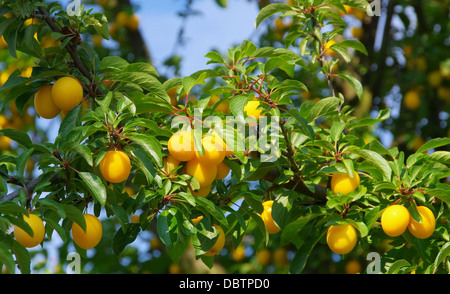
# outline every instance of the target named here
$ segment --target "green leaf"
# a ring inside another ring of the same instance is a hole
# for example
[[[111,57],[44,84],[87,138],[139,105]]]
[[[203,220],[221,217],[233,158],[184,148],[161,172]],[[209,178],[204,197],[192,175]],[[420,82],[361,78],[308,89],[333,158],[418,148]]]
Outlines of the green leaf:
[[[156,97],[150,94],[145,95],[140,92],[135,91],[133,92],[127,93],[127,97],[134,103],[136,110],[137,114],[141,113],[158,112],[172,113],[172,108],[170,104],[166,100],[159,97]]]
[[[443,146],[450,144],[450,138],[435,138],[430,140],[421,146],[415,153],[421,153],[430,149],[431,149]]]
[[[204,218],[197,224],[196,229],[196,233],[193,237],[193,244],[195,248],[195,252],[197,256],[203,254],[213,247],[219,235],[219,231],[209,222],[209,220]]]
[[[367,56],[368,54],[368,53],[364,45],[361,41],[352,39],[347,39],[343,41],[338,43],[340,46],[345,47],[349,47],[361,52]]]
[[[244,180],[249,181],[255,181],[259,180],[265,176],[268,172],[274,168],[278,167],[277,166],[274,162],[261,162],[257,161],[255,165],[257,164],[256,168],[253,164],[250,171],[245,173],[244,176]]]
[[[435,259],[434,264],[435,271],[437,269],[439,265],[446,257],[450,255],[450,242],[446,242],[441,248]]]
[[[258,213],[262,213],[264,208],[263,207],[261,198],[257,195],[249,191],[248,191],[243,194],[244,195],[239,195],[244,197],[244,199],[251,208]]]
[[[352,76],[347,74],[337,74],[339,77],[345,80],[352,85],[353,89],[354,88],[359,99],[361,100],[363,95],[363,88],[361,83],[359,80]]]
[[[274,14],[285,11],[289,11],[293,9],[289,6],[285,4],[281,3],[272,3],[262,8],[256,18],[255,23],[255,27],[257,28],[263,20],[273,15]]]
[[[28,211],[24,208],[16,203],[12,201],[3,201],[5,202],[0,202],[0,213],[4,214],[15,215],[23,214],[28,215]]]
[[[68,218],[76,223],[85,231],[86,227],[86,222],[84,217],[82,213],[79,209],[72,205],[65,204],[61,204],[64,210],[67,217]]]
[[[438,187],[437,188],[429,189],[426,190],[426,194],[428,194],[436,197],[440,199],[448,204],[450,204],[450,185],[444,184],[440,184],[436,186]]]
[[[100,67],[101,67],[103,72],[108,73],[119,72],[129,65],[129,63],[124,59],[118,56],[106,56],[108,57],[104,57],[100,63]],[[109,79],[109,78],[110,77],[106,78]]]
[[[385,109],[381,109],[377,118],[365,117],[361,118],[360,120],[350,126],[349,131],[358,127],[363,127],[373,125],[377,123],[385,120],[389,118],[390,116],[390,109],[389,108]]]
[[[91,166],[93,166],[93,160],[92,153],[89,148],[85,145],[82,145],[78,143],[72,142],[67,142],[60,148],[64,151],[68,151],[77,153],[85,159],[87,163]]]
[[[116,255],[118,255],[125,249],[126,245],[127,245],[133,242],[137,237],[140,231],[140,224],[136,224],[132,223],[134,224],[129,224],[126,226],[124,231],[124,226],[120,227],[116,232],[114,235],[112,245],[113,250]]]
[[[228,225],[226,218],[220,208],[211,201],[205,198],[201,197],[196,197],[195,199],[198,206],[202,207],[203,208],[216,220],[222,224],[226,226]]]
[[[320,234],[312,235],[307,238],[306,239],[298,250],[296,254],[290,264],[290,273],[297,274],[301,273],[303,270],[305,266],[310,254],[316,245],[326,232],[326,230],[323,230]]]
[[[162,166],[163,165],[162,160],[162,151],[161,153],[162,148],[161,144],[157,139],[152,136],[147,134],[142,134],[134,133],[129,135],[129,138],[135,143],[141,147],[150,157],[154,159],[158,166]]]
[[[302,116],[299,114],[297,109],[293,108],[292,108],[287,111],[287,112],[291,114],[293,118],[295,118],[298,122],[299,123],[304,134],[307,135],[313,142],[315,139],[315,134],[313,128],[309,125],[307,120]]]
[[[227,0],[216,0],[216,3],[223,8],[226,8],[227,6]]]
[[[4,135],[5,136],[15,141],[22,146],[26,148],[31,148],[32,144],[32,142],[28,134],[22,131],[13,129],[1,129],[0,132],[0,136]]]
[[[16,241],[14,239],[11,252],[14,253],[18,265],[22,274],[28,274],[32,271],[30,269],[31,261],[31,256],[29,252],[26,248]],[[7,264],[8,271],[11,273],[14,273],[14,271],[11,272]]]
[[[193,87],[196,85],[205,83],[205,79],[207,74],[206,72],[202,72],[198,77],[196,76],[189,76],[182,78],[182,88],[184,92],[184,93],[189,94]]]
[[[392,170],[390,166],[386,160],[380,155],[374,151],[362,149],[357,149],[359,150],[353,150],[352,152],[359,155],[364,158],[367,162],[371,164],[379,170],[383,176],[383,180],[389,182],[391,178]]]
[[[81,114],[80,112],[82,107],[83,106],[79,105],[69,111],[64,118],[61,123],[58,132],[58,136],[64,143],[67,138],[69,133],[69,132],[73,130],[75,128],[81,125]]]
[[[15,262],[13,257],[10,251],[6,246],[1,243],[0,244],[0,263],[5,265],[9,273],[15,273]]]
[[[89,172],[79,172],[78,174],[94,196],[97,201],[103,206],[105,205],[107,196],[106,189],[101,180],[99,177]]]
[[[346,124],[342,122],[334,122],[330,130],[330,135],[333,142],[335,142],[339,141],[340,138],[343,133],[344,129],[346,128]]]
[[[157,77],[159,76],[156,70],[153,66],[148,63],[144,62],[138,62],[130,64],[123,69],[124,72],[142,72],[148,74],[152,76]]]
[[[324,117],[333,113],[333,112],[337,112],[338,108],[338,106],[341,102],[340,98],[334,97],[330,97],[319,100],[317,103],[316,102],[310,110],[307,119],[310,122],[320,117]]]
[[[66,214],[63,206],[58,202],[51,199],[43,198],[39,199],[38,200],[39,205],[50,209],[55,211],[60,218],[64,219],[66,218]]]
[[[216,63],[222,64],[226,62],[224,60],[223,58],[219,52],[215,51],[211,51],[205,55],[205,57],[210,59],[211,60],[207,61],[207,64]]]
[[[67,238],[67,235],[65,230],[62,226],[58,224],[58,222],[51,218],[45,218],[44,220],[46,224],[46,229],[48,230],[49,227],[57,231],[58,235],[59,235],[63,242],[65,242]]]
[[[411,266],[411,264],[407,261],[403,259],[399,259],[401,260],[397,260],[393,263],[392,263],[387,272],[387,274],[395,274],[399,272],[402,268]]]
[[[179,260],[189,244],[190,238],[190,230],[189,226],[194,227],[190,221],[185,221],[183,215],[177,208],[173,207],[169,207],[159,214],[157,224],[157,228],[158,234],[163,242],[167,247],[167,252],[174,262],[178,263]]]
[[[176,228],[176,220],[173,216],[169,209],[166,209],[162,211],[158,217],[157,222],[157,230],[158,234],[162,241],[166,246],[172,246],[173,242],[172,239],[176,239],[175,238],[171,236],[174,235],[174,231]]]
[[[315,218],[321,215],[318,214],[310,213],[303,216],[301,216],[295,220],[286,225],[281,232],[281,244],[286,244],[290,242],[296,237],[298,232],[308,223]]]
[[[147,180],[148,184],[152,183],[156,174],[155,171],[154,166],[152,162],[147,155],[145,151],[144,151],[139,147],[132,151],[132,155],[134,156],[134,160],[142,173],[143,173]]]
[[[133,84],[138,86],[147,91],[153,95],[164,100],[168,103],[170,103],[170,98],[159,80],[155,77],[147,73],[143,72],[122,72],[120,73],[115,73],[108,76],[110,80],[116,81]]]
[[[427,156],[429,160],[439,162],[445,164],[449,164],[450,162],[450,152],[448,151],[436,151]]]
[[[238,96],[234,96],[231,100],[230,107],[230,109],[232,113],[235,117],[243,117],[244,113],[244,108],[246,105],[248,100],[248,96],[246,95],[236,95]]]

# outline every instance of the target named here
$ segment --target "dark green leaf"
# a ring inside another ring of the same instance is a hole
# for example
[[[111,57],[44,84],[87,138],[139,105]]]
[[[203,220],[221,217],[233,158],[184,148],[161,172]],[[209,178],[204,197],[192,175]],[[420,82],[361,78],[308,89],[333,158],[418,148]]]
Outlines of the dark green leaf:
[[[135,133],[129,135],[129,137],[132,141],[138,145],[152,158],[153,158],[158,166],[162,166],[162,151],[161,153],[162,148],[161,144],[157,139],[150,135],[141,134]]]
[[[97,176],[89,172],[79,172],[78,174],[94,196],[97,201],[103,206],[105,205],[107,196],[106,191],[106,189],[103,184],[100,178]]]
[[[31,148],[32,144],[32,142],[29,136],[24,132],[19,130],[11,129],[1,129],[0,132],[0,136],[2,135],[6,136],[15,141],[19,144],[26,148]]]
[[[15,273],[15,262],[13,257],[10,251],[6,246],[1,243],[0,244],[0,263],[5,265],[9,273]]]

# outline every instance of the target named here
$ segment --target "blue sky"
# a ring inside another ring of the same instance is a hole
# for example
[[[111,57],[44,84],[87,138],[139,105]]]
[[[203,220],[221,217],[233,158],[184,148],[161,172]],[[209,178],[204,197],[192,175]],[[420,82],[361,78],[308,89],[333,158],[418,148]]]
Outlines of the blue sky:
[[[207,59],[203,56],[214,49],[224,53],[229,48],[251,37],[255,32],[254,21],[258,12],[257,3],[241,0],[229,0],[227,9],[219,7],[214,0],[196,0],[193,5],[193,9],[201,13],[190,17],[185,24],[185,32],[186,44],[182,47],[178,47],[176,53],[180,55],[183,59],[180,75],[184,76],[205,68]],[[186,1],[178,0],[133,0],[133,4],[137,5],[140,18],[140,29],[147,44],[155,67],[158,69],[165,59],[172,54],[178,32],[182,23],[181,18],[176,14],[183,10]]]

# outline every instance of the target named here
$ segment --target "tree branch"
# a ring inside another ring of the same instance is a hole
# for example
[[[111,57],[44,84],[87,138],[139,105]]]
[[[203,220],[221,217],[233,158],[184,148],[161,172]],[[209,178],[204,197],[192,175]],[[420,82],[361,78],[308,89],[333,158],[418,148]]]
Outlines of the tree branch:
[[[15,191],[0,198],[2,203],[3,202],[6,201],[10,201],[18,197],[19,193],[20,190],[24,190],[25,189],[23,186],[22,188]],[[26,182],[25,185],[27,191],[33,191],[35,187],[39,184],[40,180],[41,179],[33,179]]]
[[[76,47],[77,46],[70,42],[65,45],[66,49],[73,61],[75,66],[81,73],[84,76],[90,81],[92,81],[92,75],[91,73],[83,63],[78,55],[77,50],[76,52]],[[37,8],[41,14],[39,15],[33,15],[36,17],[42,18],[47,24],[54,32],[63,33],[60,29],[56,24],[53,19],[48,13],[45,7],[41,6]]]
[[[21,188],[4,196],[0,196],[0,202],[9,201],[13,200],[17,197],[19,196],[19,191],[22,190],[28,191],[31,194],[34,190],[37,185],[42,181],[38,178],[25,181],[25,184],[23,185],[14,178],[9,178],[11,179],[7,182],[9,183],[21,186]],[[57,174],[54,177],[49,180],[51,184],[54,184],[64,182],[66,181],[62,177]]]

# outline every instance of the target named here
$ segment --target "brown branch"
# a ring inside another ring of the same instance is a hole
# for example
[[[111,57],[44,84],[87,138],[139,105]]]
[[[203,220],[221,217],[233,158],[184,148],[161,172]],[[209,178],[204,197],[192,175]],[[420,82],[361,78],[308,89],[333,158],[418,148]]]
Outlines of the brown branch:
[[[86,77],[89,81],[92,81],[92,75],[91,73],[83,63],[78,55],[77,51],[76,50],[76,45],[70,42],[65,45],[66,49],[73,61],[75,66],[79,70],[82,75]],[[62,32],[55,22],[54,20],[43,6],[38,7],[38,9],[41,14],[37,15],[36,13],[32,16],[42,18],[51,29],[55,32],[62,33]]]
[[[22,183],[18,183],[12,176],[8,182],[9,183],[13,184],[18,185],[23,187],[19,189],[4,196],[0,196],[0,202],[9,201],[13,200],[17,197],[19,196],[19,190],[23,190],[27,191],[30,196],[32,194],[35,188],[41,181],[39,178],[28,180],[23,184]],[[57,175],[54,176],[54,177],[49,180],[51,184],[53,184],[60,183],[65,181],[61,176]]]
[[[26,191],[33,191],[35,187],[39,184],[40,180],[41,179],[32,179],[32,180],[25,182],[25,187],[24,187],[13,192],[4,196],[1,198],[1,202],[8,201],[10,201],[14,199],[19,196],[19,191],[22,190],[26,189]],[[15,182],[14,184],[16,184]]]

